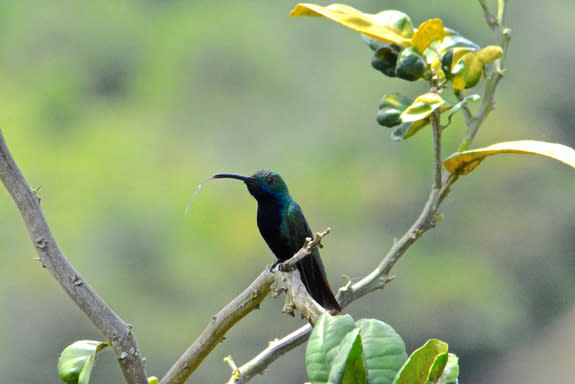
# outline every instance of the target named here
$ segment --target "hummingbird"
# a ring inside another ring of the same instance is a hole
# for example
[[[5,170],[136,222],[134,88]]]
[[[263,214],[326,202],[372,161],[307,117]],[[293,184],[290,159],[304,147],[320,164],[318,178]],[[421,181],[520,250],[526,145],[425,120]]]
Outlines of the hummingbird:
[[[246,176],[235,174],[216,174],[209,179],[229,178],[243,181],[251,195],[255,198],[258,204],[257,215],[257,224],[261,235],[278,260],[278,262],[282,262],[292,257],[304,244],[307,237],[312,237],[312,233],[300,207],[290,195],[286,184],[278,173],[268,170],[260,170],[250,176]],[[328,282],[323,264],[316,246],[311,253],[296,264],[303,283],[311,297],[327,310],[331,310],[335,312],[340,312],[340,307],[332,292]]]

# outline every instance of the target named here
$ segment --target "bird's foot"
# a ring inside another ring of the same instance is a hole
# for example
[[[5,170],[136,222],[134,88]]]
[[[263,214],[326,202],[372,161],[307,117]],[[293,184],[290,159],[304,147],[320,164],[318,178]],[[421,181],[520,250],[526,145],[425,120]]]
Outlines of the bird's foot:
[[[272,273],[276,271],[276,270],[280,272],[290,272],[292,269],[287,266],[283,263],[283,261],[278,260],[271,266],[270,271]]]

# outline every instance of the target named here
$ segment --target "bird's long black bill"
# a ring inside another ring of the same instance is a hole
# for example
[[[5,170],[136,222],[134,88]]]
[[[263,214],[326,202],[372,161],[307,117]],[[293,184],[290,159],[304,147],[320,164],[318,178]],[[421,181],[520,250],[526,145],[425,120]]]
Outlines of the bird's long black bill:
[[[246,181],[251,179],[251,177],[235,174],[215,174],[207,179],[199,185],[193,193],[186,207],[185,212],[186,216],[188,212],[191,205],[192,201],[203,185],[213,179],[222,178],[229,178],[241,180],[245,182]]]
[[[224,178],[229,178],[236,179],[244,181],[248,180],[251,178],[249,176],[245,176],[236,174],[215,174],[209,179]]]

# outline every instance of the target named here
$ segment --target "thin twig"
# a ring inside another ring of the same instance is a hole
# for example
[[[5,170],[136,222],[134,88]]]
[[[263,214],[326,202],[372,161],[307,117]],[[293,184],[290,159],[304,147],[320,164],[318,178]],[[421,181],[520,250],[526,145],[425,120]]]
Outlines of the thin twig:
[[[432,131],[433,141],[433,157],[434,179],[434,183],[433,188],[439,190],[442,186],[442,172],[441,149],[441,132],[440,113],[437,109],[431,116]]]
[[[458,151],[462,151],[467,150],[474,139],[479,129],[489,114],[494,108],[495,104],[494,99],[496,90],[505,70],[504,65],[507,54],[511,36],[509,29],[504,26],[506,6],[507,1],[503,0],[498,0],[498,6],[497,17],[494,17],[487,7],[485,1],[481,0],[479,2],[483,9],[487,23],[494,32],[496,36],[497,44],[501,47],[503,52],[501,57],[492,64],[492,68],[486,79],[484,92],[481,105],[475,117],[472,117],[468,109],[463,109],[464,116],[468,127],[466,136],[459,145]],[[459,92],[458,96],[461,101],[464,96]]]
[[[112,346],[126,383],[131,384],[148,384],[144,366],[133,331],[132,326],[126,323],[102,300],[88,283],[70,263],[62,253],[49,227],[40,207],[38,199],[26,180],[9,151],[0,129],[0,178],[5,187],[12,197],[20,212],[43,267],[45,267],[79,308],[84,312]]]
[[[283,355],[305,342],[308,338],[312,330],[311,326],[308,324],[299,328],[281,339],[270,342],[268,346],[248,362],[237,369],[229,380],[227,384],[245,384],[252,378],[258,374],[262,374],[269,365]]]

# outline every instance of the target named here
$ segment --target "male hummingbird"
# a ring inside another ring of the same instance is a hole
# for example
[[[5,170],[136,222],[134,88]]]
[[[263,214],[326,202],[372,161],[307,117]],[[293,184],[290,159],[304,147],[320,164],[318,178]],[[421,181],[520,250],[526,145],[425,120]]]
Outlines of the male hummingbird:
[[[211,178],[229,178],[241,180],[245,183],[251,195],[256,199],[258,204],[257,217],[257,225],[262,236],[280,263],[292,257],[304,244],[307,237],[312,237],[312,233],[300,207],[290,195],[287,186],[278,173],[267,170],[261,170],[250,176],[245,176],[234,174],[216,174]],[[321,305],[326,309],[340,312],[340,307],[331,290],[327,280],[323,264],[316,246],[310,254],[296,264],[308,293]]]

